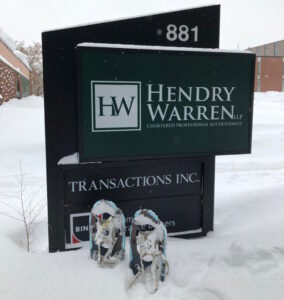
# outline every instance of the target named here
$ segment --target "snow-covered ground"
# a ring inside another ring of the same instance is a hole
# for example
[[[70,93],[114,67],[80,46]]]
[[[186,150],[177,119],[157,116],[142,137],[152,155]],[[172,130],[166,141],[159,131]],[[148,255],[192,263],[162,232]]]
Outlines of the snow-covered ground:
[[[22,243],[24,239],[24,229],[22,223],[0,214],[0,300],[18,299],[40,300],[49,299],[143,299],[147,297],[151,299],[232,300],[257,300],[284,299],[284,93],[271,93],[255,94],[255,102],[252,155],[218,156],[216,165],[215,222],[215,230],[203,238],[187,240],[168,238],[168,258],[171,272],[156,294],[150,294],[142,284],[138,283],[129,291],[125,291],[125,280],[128,269],[128,252],[125,261],[113,269],[102,269],[89,259],[88,247],[76,251],[48,254],[46,207],[41,213],[33,237],[31,252],[27,253]],[[24,199],[29,200],[34,194],[36,200],[46,199],[43,102],[42,98],[30,97],[23,100],[13,100],[0,106],[0,211],[10,213],[9,208],[2,203],[8,203],[14,207],[19,204],[19,173],[21,164],[24,176]]]

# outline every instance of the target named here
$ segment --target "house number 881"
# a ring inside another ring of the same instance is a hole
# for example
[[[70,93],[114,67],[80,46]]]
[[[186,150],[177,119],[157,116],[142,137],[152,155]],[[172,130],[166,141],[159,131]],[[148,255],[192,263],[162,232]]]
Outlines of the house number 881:
[[[192,28],[190,28],[186,25],[180,25],[178,28],[177,26],[173,24],[169,24],[167,27],[167,31],[166,38],[170,41],[181,40],[179,41],[185,42],[189,40],[190,36],[189,31],[193,32],[194,34],[194,42],[197,42],[198,40],[198,26],[196,26]]]

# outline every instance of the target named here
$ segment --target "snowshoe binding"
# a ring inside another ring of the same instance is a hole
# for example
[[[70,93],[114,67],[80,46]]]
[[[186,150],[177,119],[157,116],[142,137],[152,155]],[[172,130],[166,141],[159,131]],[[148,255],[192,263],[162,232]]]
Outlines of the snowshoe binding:
[[[167,263],[166,254],[167,232],[164,225],[153,211],[144,209],[136,212],[131,225],[130,234],[130,267],[133,273],[128,283],[129,288],[133,285],[138,278],[143,277],[146,281],[146,285],[149,291],[153,292],[157,291],[159,281],[164,281],[165,277],[169,270],[168,261]],[[147,285],[147,276],[149,280]]]
[[[91,257],[98,262],[100,266],[113,265],[119,261],[124,259],[125,251],[125,218],[121,210],[111,201],[103,200],[99,200],[92,207],[89,221],[90,235],[90,253]]]

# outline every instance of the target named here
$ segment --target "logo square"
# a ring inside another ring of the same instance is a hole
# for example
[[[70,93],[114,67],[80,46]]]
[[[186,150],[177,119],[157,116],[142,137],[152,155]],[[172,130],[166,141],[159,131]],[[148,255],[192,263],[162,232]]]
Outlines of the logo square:
[[[123,81],[91,81],[91,104],[92,132],[121,131],[135,131],[141,130],[141,82]]]

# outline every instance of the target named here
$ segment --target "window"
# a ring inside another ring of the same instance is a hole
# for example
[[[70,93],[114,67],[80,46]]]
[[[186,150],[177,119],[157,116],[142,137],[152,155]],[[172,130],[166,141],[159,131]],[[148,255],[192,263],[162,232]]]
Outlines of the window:
[[[17,80],[16,85],[17,88],[16,93],[18,99],[22,98],[21,97],[20,92],[20,82],[21,81]]]
[[[278,56],[279,54],[278,47],[278,43],[274,43],[274,56]]]
[[[29,94],[29,84],[30,84],[28,79],[21,75],[21,79],[22,93],[22,97],[26,97],[29,96],[30,92]]]
[[[261,80],[259,79],[257,79],[257,92],[261,92],[260,91]],[[283,89],[283,86],[282,87]]]
[[[261,57],[258,57],[257,60],[257,75],[260,75],[261,73]]]
[[[282,90],[284,93],[284,59],[283,57],[282,70]]]

